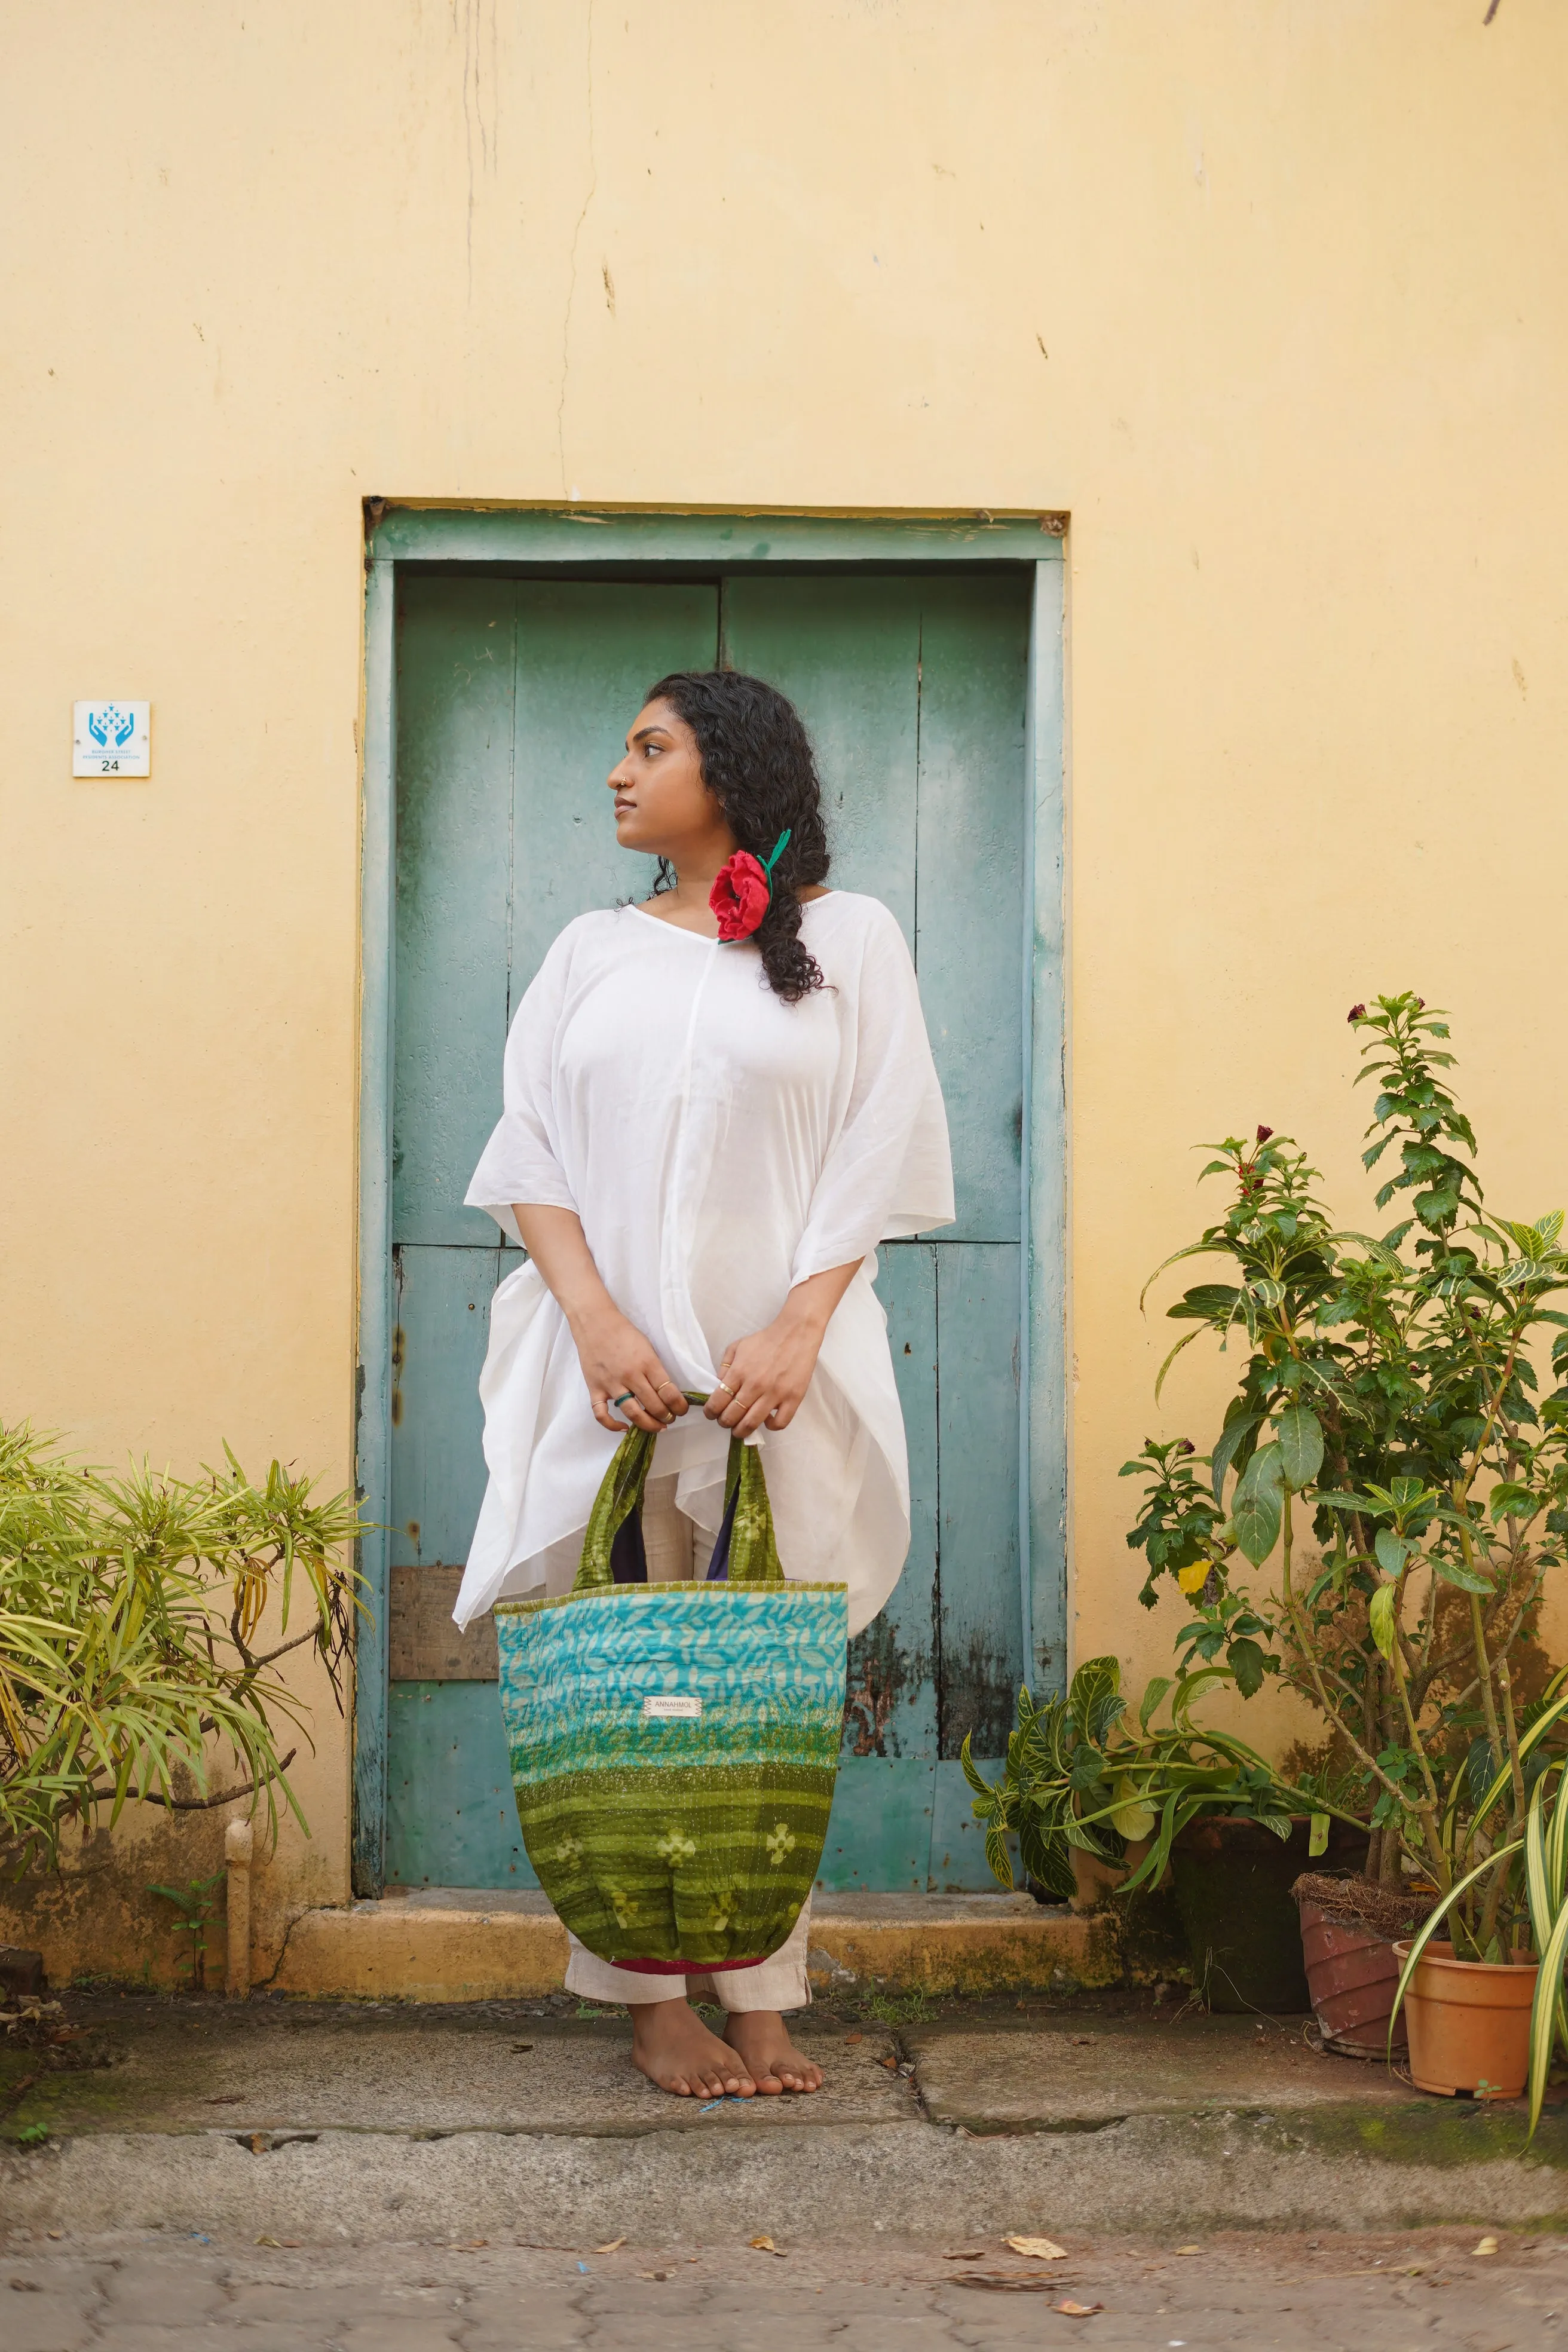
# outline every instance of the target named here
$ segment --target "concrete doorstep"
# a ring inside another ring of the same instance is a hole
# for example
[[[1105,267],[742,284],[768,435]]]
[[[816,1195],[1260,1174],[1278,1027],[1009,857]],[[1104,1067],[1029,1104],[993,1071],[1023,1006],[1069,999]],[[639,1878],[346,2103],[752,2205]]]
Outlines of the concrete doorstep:
[[[1568,2219],[1568,2118],[1554,2109],[1528,2153],[1522,2111],[1426,2099],[1384,2068],[1317,2053],[1305,2020],[1227,2019],[1181,2009],[1178,1990],[935,2004],[912,1997],[819,2004],[798,2021],[798,2040],[826,2070],[826,2088],[815,2097],[683,2102],[655,2090],[632,2069],[625,2017],[580,2013],[569,1996],[437,2005],[70,1994],[57,2013],[12,2028],[0,2058],[0,2205],[11,2228],[259,2234],[302,2242],[487,2240],[577,2247],[616,2237],[781,2235],[824,2243],[999,2230],[1149,2233],[1175,2242],[1213,2229],[1388,2229],[1460,2221],[1509,2226]]]
[[[562,1983],[567,1951],[565,1932],[542,1893],[523,1889],[490,1892],[430,1887],[398,1891],[343,1908],[310,1910],[294,1921],[270,1988],[319,1998],[397,1998],[427,2003],[548,1994]],[[1105,1919],[999,1893],[973,1895],[818,1895],[813,1905],[810,1974],[817,1996],[862,1985],[883,1985],[938,1996],[1029,1990],[1068,1978],[1079,1984],[1112,1982],[1122,1973],[1115,1927]]]

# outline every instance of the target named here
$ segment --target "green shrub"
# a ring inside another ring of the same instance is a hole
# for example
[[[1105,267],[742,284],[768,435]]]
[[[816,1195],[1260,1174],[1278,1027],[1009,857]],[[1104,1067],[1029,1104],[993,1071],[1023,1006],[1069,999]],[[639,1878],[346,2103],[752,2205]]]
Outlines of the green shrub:
[[[251,1797],[275,1831],[278,1795],[304,1824],[287,1775],[305,1727],[305,1709],[276,1671],[288,1654],[313,1646],[342,1706],[361,1580],[349,1550],[363,1526],[352,1495],[314,1501],[310,1481],[273,1462],[264,1483],[254,1486],[226,1447],[226,1468],[187,1481],[144,1468],[121,1477],[79,1466],[25,1426],[0,1430],[0,1857],[14,1874],[54,1862],[63,1824],[116,1819],[131,1797],[180,1812],[206,1810]],[[278,1601],[278,1636],[264,1644],[259,1631],[270,1601]]]

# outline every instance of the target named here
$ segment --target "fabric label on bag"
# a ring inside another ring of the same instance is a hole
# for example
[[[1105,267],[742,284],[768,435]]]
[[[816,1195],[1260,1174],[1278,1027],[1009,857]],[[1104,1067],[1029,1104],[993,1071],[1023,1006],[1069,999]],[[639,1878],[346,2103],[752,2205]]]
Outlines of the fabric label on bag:
[[[700,1717],[702,1707],[701,1698],[693,1696],[658,1695],[645,1697],[642,1707],[642,1717],[654,1720],[695,1719]]]

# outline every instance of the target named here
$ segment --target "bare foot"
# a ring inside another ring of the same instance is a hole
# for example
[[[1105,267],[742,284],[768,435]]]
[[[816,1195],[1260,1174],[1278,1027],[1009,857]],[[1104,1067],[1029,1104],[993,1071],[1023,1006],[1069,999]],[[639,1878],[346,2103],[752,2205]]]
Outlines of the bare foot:
[[[763,2094],[814,2093],[823,2085],[822,2070],[793,2047],[782,2016],[776,2011],[731,2012],[725,2029],[725,2041],[746,2064],[757,2089]]]
[[[732,2050],[705,2026],[685,2000],[671,2000],[633,2005],[631,2013],[634,2028],[634,2063],[654,2084],[678,2095],[713,2097],[728,2095],[751,2097],[756,2087],[737,2050]]]

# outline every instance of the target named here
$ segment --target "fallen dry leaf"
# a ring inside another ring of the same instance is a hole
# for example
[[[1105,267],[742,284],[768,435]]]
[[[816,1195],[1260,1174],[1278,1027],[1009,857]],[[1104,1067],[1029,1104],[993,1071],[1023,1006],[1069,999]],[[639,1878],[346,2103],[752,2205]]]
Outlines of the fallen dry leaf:
[[[1103,2310],[1103,2305],[1098,2302],[1087,2305],[1069,2299],[1066,2299],[1055,2305],[1055,2309],[1062,2315],[1075,2317],[1094,2315]]]
[[[1175,2252],[1178,2256],[1192,2256],[1200,2254],[1203,2250],[1201,2245],[1194,2243],[1178,2247]]]
[[[954,2261],[978,2260],[983,2258],[985,2250],[982,2247],[963,2250],[957,2250],[945,2253],[942,2258],[946,2260]]]
[[[260,2133],[254,2133],[249,2135],[246,2143],[253,2154],[259,2154],[268,2152],[270,2144],[266,2136]]]
[[[281,2242],[272,2236],[264,2234],[258,2237],[254,2242],[257,2246],[276,2249],[280,2247]]]
[[[510,2045],[513,2053],[521,2053],[533,2052],[535,2044],[531,2042],[519,2042]]]
[[[1488,2235],[1482,2238],[1473,2250],[1473,2255],[1477,2257],[1484,2257],[1495,2255],[1499,2250],[1499,2241],[1495,2236]]]
[[[599,2254],[606,2254],[618,2250],[627,2242],[626,2239],[623,2236],[595,2247],[590,2251]]]
[[[1012,2273],[959,2273],[951,2283],[955,2285],[1005,2293],[1052,2292],[1053,2283],[1047,2278]]]
[[[657,2271],[643,2271],[637,2274],[642,2278],[657,2282],[665,2282],[671,2276],[671,2273],[666,2269]]]
[[[782,2259],[785,2257],[769,2235],[761,2235],[752,2239],[749,2243],[752,2248],[764,2252]]]
[[[863,2034],[858,2031],[845,2035],[845,2041],[847,2044],[858,2044],[863,2039]]]
[[[879,2062],[884,2068],[889,2071],[897,2071],[899,2062],[894,2056],[889,2055],[883,2057]]]
[[[1019,2255],[1047,2262],[1068,2259],[1067,2251],[1047,2237],[1009,2235],[1003,2242],[1013,2251]]]

